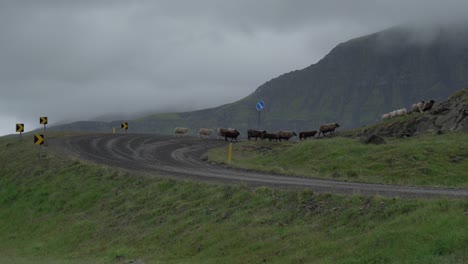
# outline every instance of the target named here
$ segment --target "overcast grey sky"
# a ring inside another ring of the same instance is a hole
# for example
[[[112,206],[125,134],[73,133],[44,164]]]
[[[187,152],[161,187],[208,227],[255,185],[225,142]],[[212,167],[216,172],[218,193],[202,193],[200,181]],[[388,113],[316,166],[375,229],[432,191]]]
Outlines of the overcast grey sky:
[[[86,120],[111,113],[182,111],[215,106],[241,99],[251,93],[261,84],[283,73],[306,67],[318,61],[340,42],[399,24],[445,20],[464,17],[468,8],[468,1],[400,0],[356,0],[352,1],[284,0],[237,0],[233,1],[211,0],[183,1],[79,0],[0,0],[0,135],[14,133],[14,125],[18,122],[26,123],[26,131],[39,126],[38,116],[47,115],[51,123],[68,120]]]

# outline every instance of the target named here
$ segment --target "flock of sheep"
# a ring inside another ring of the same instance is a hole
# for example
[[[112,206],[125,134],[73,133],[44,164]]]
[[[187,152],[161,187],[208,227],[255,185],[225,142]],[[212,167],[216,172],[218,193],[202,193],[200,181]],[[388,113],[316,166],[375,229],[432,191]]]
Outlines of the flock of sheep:
[[[249,141],[254,137],[256,141],[259,137],[263,141],[264,139],[279,141],[285,140],[287,141],[293,137],[298,135],[293,131],[279,131],[275,133],[270,133],[264,130],[249,129],[247,132],[247,137]],[[338,123],[328,123],[320,126],[319,131],[314,130],[310,131],[303,131],[299,133],[299,139],[304,140],[310,137],[314,138],[316,134],[325,136],[326,133],[332,134],[339,125]],[[217,131],[217,138],[223,138],[227,141],[229,139],[237,141],[238,136],[239,137],[240,133],[237,129],[229,128],[218,128]],[[204,138],[211,137],[214,133],[214,129],[204,128],[200,128],[198,132],[198,138]],[[184,127],[177,127],[174,131],[174,136],[184,136],[188,135],[189,129]]]
[[[247,137],[249,141],[254,138],[256,141],[259,137],[262,141],[266,139],[270,141],[277,141],[288,140],[297,135],[294,131],[278,131],[274,133],[270,133],[264,130],[249,129],[247,132]],[[420,101],[412,105],[411,111],[407,112],[406,108],[402,108],[382,115],[382,120],[390,119],[395,117],[402,116],[415,112],[419,112],[421,113],[430,110],[433,106],[435,102],[433,99],[428,101]],[[318,132],[318,137],[321,135],[325,136],[326,133],[332,134],[339,127],[340,127],[338,123],[328,123],[320,126],[319,130],[303,131],[299,133],[299,139],[304,140],[315,137]],[[217,128],[217,138],[223,138],[227,141],[229,139],[237,141],[237,139],[240,135],[240,133],[237,129],[229,128]],[[198,138],[211,138],[214,134],[214,130],[207,128],[200,128],[198,132]],[[185,127],[177,127],[174,131],[174,136],[185,136],[189,134],[189,129]]]
[[[414,104],[412,104],[411,111],[407,112],[405,107],[382,115],[382,120],[390,119],[395,117],[402,116],[407,115],[405,114],[410,114],[413,112],[419,112],[421,113],[427,111],[431,109],[435,102],[434,100],[430,100],[426,102],[424,101],[420,101]]]

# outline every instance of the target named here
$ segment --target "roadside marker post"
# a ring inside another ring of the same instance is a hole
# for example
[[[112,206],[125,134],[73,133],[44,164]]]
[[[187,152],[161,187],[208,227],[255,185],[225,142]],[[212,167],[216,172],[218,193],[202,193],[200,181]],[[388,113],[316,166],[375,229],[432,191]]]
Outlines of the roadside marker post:
[[[43,124],[44,126],[44,134],[43,136],[45,140],[46,132],[46,126],[48,123],[48,118],[44,116],[40,117],[40,124]]]
[[[45,139],[44,135],[40,134],[35,134],[34,137],[34,143],[35,145],[39,145],[39,159],[43,158],[42,157],[42,146],[44,143]]]
[[[24,125],[23,123],[19,123],[17,124],[16,125],[16,132],[19,132],[20,134],[20,139],[22,139],[22,132],[24,132]]]
[[[232,153],[233,143],[229,143],[228,150],[228,164],[231,164],[232,157]]]
[[[260,100],[261,101],[258,101],[256,105],[256,109],[258,110],[258,118],[257,129],[261,130],[260,129],[260,124],[261,112],[265,106],[265,105],[264,101]]]
[[[115,134],[116,133],[115,128],[114,126],[112,129],[113,134]]]
[[[122,122],[121,125],[121,129],[126,131],[124,132],[127,133],[128,129],[129,125],[128,127],[128,122]]]

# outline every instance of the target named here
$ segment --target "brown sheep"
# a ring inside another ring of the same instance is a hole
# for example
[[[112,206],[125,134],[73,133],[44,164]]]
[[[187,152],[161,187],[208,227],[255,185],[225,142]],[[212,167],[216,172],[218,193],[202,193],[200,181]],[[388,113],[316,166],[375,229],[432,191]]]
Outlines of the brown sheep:
[[[298,136],[297,135],[294,131],[278,131],[277,133],[279,141],[283,140],[283,139],[287,141],[294,136]]]
[[[300,140],[304,139],[305,141],[308,137],[312,137],[313,138],[317,133],[317,131],[315,130],[311,131],[304,131],[299,133],[299,138]]]
[[[249,142],[252,139],[250,138],[255,138],[255,140],[256,142],[259,137],[263,142],[264,134],[267,132],[264,130],[262,131],[258,130],[250,129],[247,131],[248,137]]]
[[[424,103],[424,108],[423,106],[422,111],[429,111],[433,106],[435,102],[434,100],[430,100],[429,102]]]
[[[230,128],[218,128],[217,140],[218,139],[220,138],[218,137],[225,137],[225,133],[228,131],[233,131],[236,129]]]
[[[237,138],[240,134],[241,133],[237,130],[235,129],[233,130],[229,130],[225,132],[225,140],[228,141],[228,140],[226,139],[231,138],[231,142],[235,139],[237,143]]]
[[[329,124],[321,125],[319,129],[319,137],[322,133],[324,137],[325,135],[325,133],[329,132],[330,134],[334,133],[335,129],[339,127],[340,127],[338,123],[331,123]]]
[[[265,133],[264,135],[264,139],[269,139],[269,141],[276,140],[274,141],[278,141],[278,135],[275,133]]]

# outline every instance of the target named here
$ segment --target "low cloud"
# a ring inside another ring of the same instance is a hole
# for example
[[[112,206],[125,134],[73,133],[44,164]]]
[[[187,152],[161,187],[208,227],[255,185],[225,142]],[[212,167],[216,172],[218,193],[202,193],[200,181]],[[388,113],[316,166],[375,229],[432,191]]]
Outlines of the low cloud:
[[[215,0],[187,1],[31,1],[9,1],[0,5],[0,121],[9,123],[24,120],[31,123],[28,128],[34,127],[39,115],[49,115],[52,123],[67,120],[85,120],[115,112],[120,113],[183,111],[215,106],[243,98],[264,82],[285,72],[303,68],[318,61],[336,45],[349,39],[400,24],[435,24],[464,19],[468,4],[462,1],[404,1],[400,0],[392,1],[281,1],[277,0],[220,2]],[[429,41],[433,32],[428,30],[415,39]],[[15,132],[9,129],[0,130],[0,135]]]

